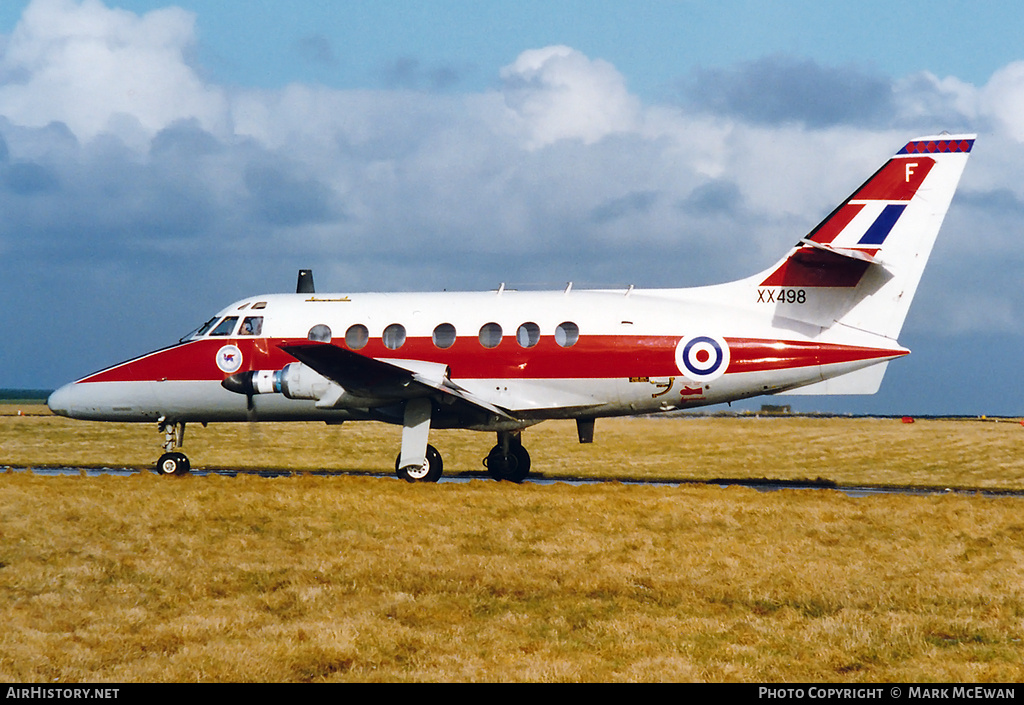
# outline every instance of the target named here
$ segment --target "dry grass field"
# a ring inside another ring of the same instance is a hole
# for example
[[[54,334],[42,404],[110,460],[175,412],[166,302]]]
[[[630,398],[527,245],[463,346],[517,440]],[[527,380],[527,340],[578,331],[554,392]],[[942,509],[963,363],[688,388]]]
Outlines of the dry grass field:
[[[515,485],[487,481],[421,486],[388,479],[303,475],[302,469],[377,470],[393,466],[399,432],[374,425],[343,426],[190,426],[185,446],[197,467],[292,467],[295,476],[162,478],[146,473],[125,477],[44,477],[20,471],[0,476],[0,680],[41,682],[406,681],[1014,681],[1024,680],[1024,498],[963,495],[849,497],[837,491],[759,491],[711,486]],[[841,483],[1024,488],[1024,426],[983,422],[731,418],[599,421],[597,445],[578,446],[572,424],[544,424],[524,436],[543,475],[691,479],[714,477],[827,478]],[[0,415],[0,465],[150,465],[159,450],[155,429]],[[493,438],[468,432],[432,434],[451,474],[476,471]]]
[[[522,437],[533,458],[533,474],[546,478],[574,477],[684,481],[689,480],[763,478],[786,480],[828,480],[841,484],[872,484],[931,487],[1024,489],[1024,427],[1018,421],[921,420],[905,425],[899,419],[776,417],[736,417],[631,418],[598,420],[595,444],[578,445],[574,422],[548,422],[527,430]],[[316,470],[362,473],[386,471],[392,467],[400,444],[401,428],[372,423],[352,423],[332,428],[321,423],[261,424],[188,425],[185,448],[194,468]],[[156,463],[163,437],[154,426],[84,422],[51,416],[45,407],[0,406],[0,466],[33,467],[57,466],[150,468]],[[494,443],[494,434],[434,430],[430,441],[443,453],[446,476],[483,473],[482,460]],[[30,416],[16,417],[18,407]]]

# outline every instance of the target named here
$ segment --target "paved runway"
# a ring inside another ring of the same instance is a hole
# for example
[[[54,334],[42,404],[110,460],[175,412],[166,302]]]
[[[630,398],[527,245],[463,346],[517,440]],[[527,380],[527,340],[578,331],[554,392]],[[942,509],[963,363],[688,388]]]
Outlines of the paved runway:
[[[559,484],[576,485],[615,483],[630,485],[678,487],[689,485],[717,486],[721,487],[742,486],[764,492],[787,490],[830,490],[840,492],[852,497],[861,497],[884,494],[895,494],[923,496],[941,494],[979,495],[989,497],[1024,497],[1024,490],[1015,489],[853,485],[842,485],[826,481],[801,481],[737,478],[662,480],[638,480],[634,478],[580,478],[566,477],[548,478],[541,475],[532,475],[526,482],[530,484],[551,485]],[[264,477],[287,477],[295,474],[346,477],[375,477],[388,480],[399,481],[392,473],[350,473],[331,471],[303,471],[299,473],[285,469],[240,470],[192,469],[190,474],[199,477],[215,475],[230,477],[241,475],[254,475]],[[29,472],[41,476],[126,476],[155,471],[129,468],[83,468],[65,467],[25,468],[2,466],[0,472]],[[441,483],[463,483],[475,480],[490,480],[485,472],[452,474],[441,479]]]

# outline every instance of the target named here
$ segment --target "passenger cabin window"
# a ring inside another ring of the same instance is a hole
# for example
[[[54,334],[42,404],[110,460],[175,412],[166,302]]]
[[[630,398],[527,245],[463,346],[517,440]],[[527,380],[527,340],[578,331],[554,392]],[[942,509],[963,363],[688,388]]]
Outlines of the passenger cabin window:
[[[556,342],[560,347],[567,348],[574,346],[577,342],[579,338],[579,327],[575,323],[569,322],[564,322],[557,327],[555,333],[555,338]]]
[[[366,346],[368,342],[369,336],[368,330],[366,326],[361,324],[355,324],[346,331],[345,340],[347,347],[352,350],[360,350]]]
[[[456,329],[451,323],[442,323],[435,328],[432,335],[432,339],[435,346],[440,349],[448,349],[452,347],[456,340]]]
[[[239,331],[239,336],[258,336],[262,334],[263,316],[246,317]]]
[[[501,342],[503,333],[500,324],[493,323],[488,323],[481,327],[479,335],[480,344],[485,348],[490,349],[496,348]]]
[[[312,327],[307,334],[307,339],[314,342],[322,342],[327,343],[331,342],[333,334],[331,328],[324,324],[319,324]]]
[[[212,336],[230,336],[238,320],[238,317],[233,316],[224,318],[221,322],[210,334]]]
[[[521,325],[517,331],[516,339],[519,345],[524,348],[531,348],[537,345],[540,339],[540,327],[535,323],[529,322]]]
[[[398,350],[403,346],[406,340],[406,329],[400,324],[392,324],[385,329],[382,336],[385,347],[391,350]]]

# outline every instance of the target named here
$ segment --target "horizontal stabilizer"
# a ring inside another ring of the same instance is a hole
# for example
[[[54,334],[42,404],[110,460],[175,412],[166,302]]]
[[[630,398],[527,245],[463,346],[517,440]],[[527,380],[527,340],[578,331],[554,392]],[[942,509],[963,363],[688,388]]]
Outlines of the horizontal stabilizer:
[[[835,247],[828,244],[820,243],[806,238],[801,240],[800,245],[809,246],[820,250],[859,261],[882,266],[882,262],[866,250]]]

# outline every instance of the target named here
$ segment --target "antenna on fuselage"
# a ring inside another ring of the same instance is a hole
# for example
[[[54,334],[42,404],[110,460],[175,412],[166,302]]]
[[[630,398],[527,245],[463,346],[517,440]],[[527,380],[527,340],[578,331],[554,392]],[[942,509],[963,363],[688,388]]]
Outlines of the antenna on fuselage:
[[[307,269],[299,270],[297,282],[296,293],[299,294],[311,294],[315,293],[314,283],[312,270]]]

